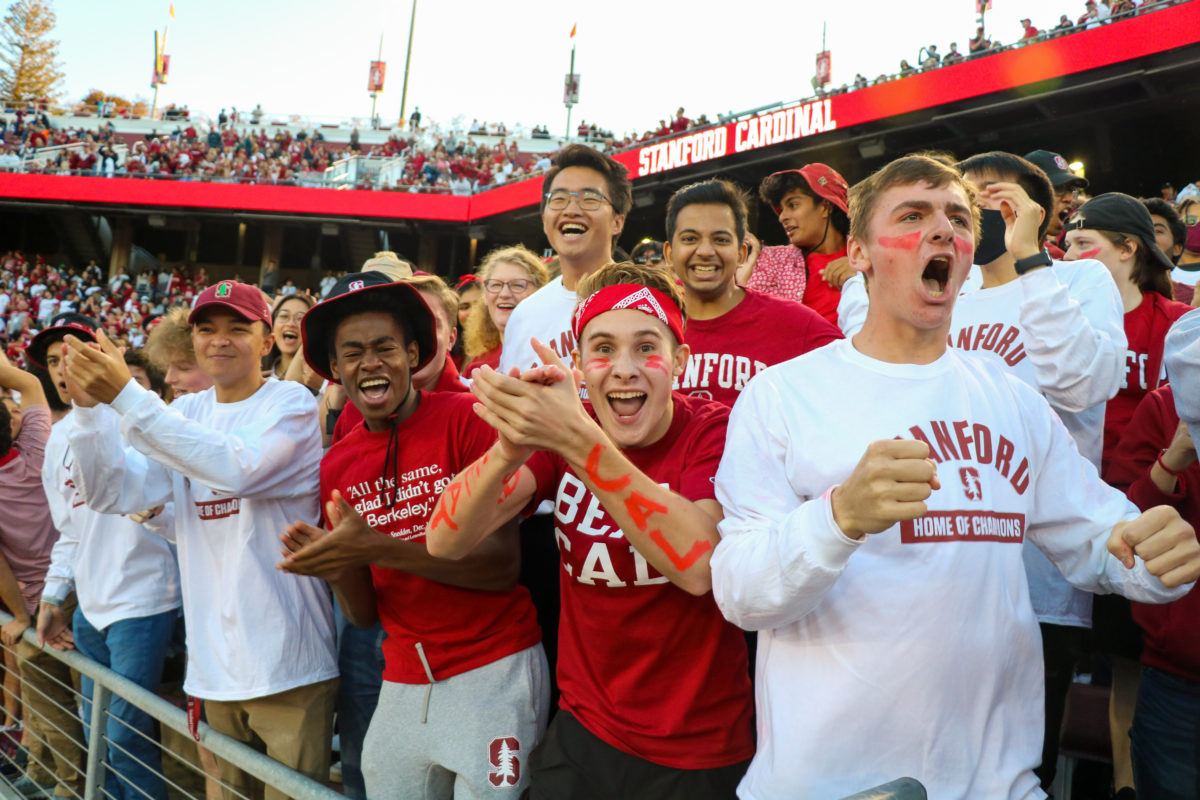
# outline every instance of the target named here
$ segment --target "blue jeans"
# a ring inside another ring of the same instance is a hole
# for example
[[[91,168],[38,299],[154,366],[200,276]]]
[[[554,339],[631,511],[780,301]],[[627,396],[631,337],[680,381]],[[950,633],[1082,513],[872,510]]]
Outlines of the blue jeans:
[[[157,691],[162,675],[164,657],[180,612],[176,609],[156,615],[119,620],[102,631],[92,626],[78,608],[74,616],[73,630],[75,645],[79,652],[152,692]],[[106,735],[109,741],[106,760],[105,789],[112,798],[167,800],[167,789],[161,777],[161,759],[152,718],[123,699],[113,695],[109,707],[110,718],[106,726]],[[90,726],[93,680],[81,674],[84,732],[86,738]]]
[[[1143,671],[1131,734],[1131,750],[1136,790],[1140,800],[1192,800],[1200,796],[1200,684],[1147,666]]]
[[[359,628],[349,623],[335,603],[335,617],[339,636],[338,661],[340,676],[336,709],[337,714],[344,795],[352,800],[367,800],[361,768],[363,744],[380,693],[384,663],[382,644],[387,635],[378,623],[371,628]]]

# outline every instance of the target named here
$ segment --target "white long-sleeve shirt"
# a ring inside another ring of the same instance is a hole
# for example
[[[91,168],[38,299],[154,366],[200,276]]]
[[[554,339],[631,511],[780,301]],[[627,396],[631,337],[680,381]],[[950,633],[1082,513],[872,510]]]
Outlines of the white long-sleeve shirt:
[[[173,504],[168,503],[163,512],[142,526],[123,515],[102,514],[87,508],[76,490],[71,474],[72,457],[68,437],[75,427],[77,415],[71,412],[54,427],[48,457],[43,465],[43,480],[53,520],[61,535],[51,551],[51,561],[41,599],[60,605],[74,587],[80,610],[95,628],[102,630],[117,621],[162,613],[181,606],[179,571],[174,550],[167,538],[173,534]]]
[[[1056,261],[1051,268],[1035,270],[1000,286],[983,289],[980,270],[976,266],[955,305],[949,339],[952,347],[972,352],[1002,367],[1044,395],[1069,431],[1082,455],[1099,468],[1102,451],[1105,405],[1119,390],[1124,372],[1127,343],[1124,328],[1124,314],[1118,290],[1107,269],[1100,261],[1084,259],[1075,261]],[[1090,628],[1092,597],[1070,586],[1035,546],[1027,546],[1025,555],[1035,612],[1041,622]],[[862,276],[855,276],[845,285],[839,309],[839,322],[848,336],[862,327],[868,303]]]
[[[1040,759],[1044,715],[1040,642],[1022,558],[1022,540],[1033,541],[1074,584],[1090,591],[1113,592],[1154,603],[1182,597],[1188,587],[1167,590],[1139,564],[1128,571],[1105,548],[1112,526],[1139,513],[1121,493],[1104,484],[1042,397],[995,366],[952,349],[930,365],[890,364],[867,358],[847,339],[766,370],[749,385],[735,406],[715,489],[726,514],[711,563],[714,597],[725,616],[743,628],[759,630],[757,669],[758,752],[738,792],[741,798],[839,797],[905,774],[924,782],[933,800],[1043,797],[1032,771]],[[847,478],[871,442],[894,437],[928,439],[943,487],[932,494],[925,517],[854,541],[836,527],[825,492]],[[830,386],[845,387],[832,403]]]
[[[323,581],[278,572],[279,534],[295,519],[317,522],[319,460],[322,453],[314,397],[300,384],[269,379],[252,397],[233,403],[218,403],[213,389],[183,397],[168,407],[157,396],[130,381],[111,404],[121,421],[99,409],[76,408],[77,424],[70,438],[76,459],[72,471],[78,489],[91,508],[109,514],[132,513],[173,499],[189,657],[185,692],[204,699],[241,700],[265,696],[337,676],[331,600]],[[133,446],[124,448],[122,436]]]

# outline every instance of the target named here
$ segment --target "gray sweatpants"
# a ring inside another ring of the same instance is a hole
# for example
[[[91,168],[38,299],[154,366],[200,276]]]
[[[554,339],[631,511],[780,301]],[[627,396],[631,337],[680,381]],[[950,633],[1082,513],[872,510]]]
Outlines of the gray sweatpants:
[[[549,671],[541,643],[492,663],[432,684],[403,684],[384,681],[363,745],[362,766],[367,796],[376,800],[399,798],[418,800],[516,800],[528,784],[527,757],[546,730],[549,707]]]

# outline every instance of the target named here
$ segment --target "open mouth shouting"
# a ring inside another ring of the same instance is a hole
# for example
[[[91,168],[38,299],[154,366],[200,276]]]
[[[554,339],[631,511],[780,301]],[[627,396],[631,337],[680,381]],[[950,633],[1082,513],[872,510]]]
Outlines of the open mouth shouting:
[[[373,406],[382,405],[388,398],[391,382],[387,377],[376,376],[363,379],[358,383],[357,387],[364,402]]]
[[[935,256],[928,261],[921,277],[923,287],[932,298],[940,298],[944,296],[950,278],[951,260],[949,256]]]
[[[616,391],[605,394],[609,405],[618,421],[629,421],[635,418],[644,406],[647,396],[646,392],[632,391]]]

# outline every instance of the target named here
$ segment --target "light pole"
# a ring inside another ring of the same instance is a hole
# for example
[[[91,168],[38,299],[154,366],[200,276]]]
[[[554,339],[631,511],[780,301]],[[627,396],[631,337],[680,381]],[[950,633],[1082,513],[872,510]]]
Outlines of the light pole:
[[[412,9],[411,14],[403,82],[400,115],[400,125],[403,126],[406,120],[405,116],[407,93],[407,88],[415,23],[415,19],[417,4],[417,0],[412,0]]]

